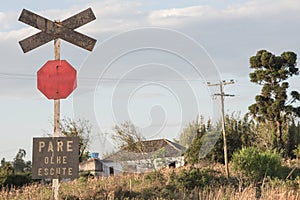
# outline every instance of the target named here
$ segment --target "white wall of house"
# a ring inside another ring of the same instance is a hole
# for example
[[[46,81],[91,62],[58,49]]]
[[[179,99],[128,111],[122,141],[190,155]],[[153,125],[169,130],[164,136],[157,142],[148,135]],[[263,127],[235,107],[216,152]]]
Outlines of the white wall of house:
[[[178,157],[170,157],[162,158],[158,158],[154,160],[154,165],[156,170],[167,167],[172,163],[175,162],[175,166],[176,168],[182,166],[184,166],[184,157],[182,156]]]
[[[110,168],[113,168],[114,172],[114,176],[115,175],[125,172],[136,173],[141,173],[149,171],[158,170],[165,167],[168,167],[170,163],[176,162],[175,163],[175,167],[179,167],[184,165],[184,159],[183,155],[178,157],[168,157],[164,158],[148,159],[139,160],[122,162],[105,162],[103,163],[103,167],[104,175],[107,176],[111,175]]]
[[[122,165],[120,163],[112,162],[103,162],[103,168],[104,176],[107,176],[121,174],[123,172]],[[111,173],[111,169],[113,169],[113,174]]]

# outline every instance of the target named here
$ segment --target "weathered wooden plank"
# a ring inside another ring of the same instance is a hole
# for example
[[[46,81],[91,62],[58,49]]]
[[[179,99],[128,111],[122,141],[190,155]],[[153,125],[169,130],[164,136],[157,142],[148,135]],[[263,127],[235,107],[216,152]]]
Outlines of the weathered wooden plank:
[[[90,51],[92,51],[95,45],[96,41],[96,40],[90,37],[75,31],[61,27],[62,31],[59,32],[59,38],[60,38],[75,45]]]
[[[44,32],[40,32],[38,33],[33,35],[20,41],[19,42],[20,45],[24,53],[25,53],[38,47],[49,42],[54,39],[52,36]]]
[[[19,22],[20,21],[38,29],[42,31],[46,32],[47,29],[48,31],[48,32],[52,30],[53,32],[53,22],[50,20],[44,17],[38,15],[32,12],[25,9],[23,9],[21,14],[19,18]]]
[[[89,8],[75,15],[68,18],[69,19],[64,20],[61,22],[62,26],[66,27],[70,29],[75,29],[88,23],[96,19],[96,18],[91,8]]]

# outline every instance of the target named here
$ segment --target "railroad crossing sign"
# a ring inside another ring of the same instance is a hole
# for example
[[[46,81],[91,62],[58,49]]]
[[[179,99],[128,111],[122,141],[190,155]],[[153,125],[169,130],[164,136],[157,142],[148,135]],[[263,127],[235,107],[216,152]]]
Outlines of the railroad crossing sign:
[[[60,99],[65,98],[76,88],[76,71],[66,60],[60,60],[60,39],[64,40],[87,50],[92,51],[97,40],[75,31],[75,29],[97,19],[91,9],[91,7],[63,21],[52,21],[29,11],[24,8],[18,20],[42,31],[18,42],[25,53],[51,41],[54,40],[54,56],[55,60],[47,62],[38,72],[38,89],[49,98],[54,100],[54,128],[53,141],[49,141],[49,139],[41,139],[38,143],[39,155],[43,155],[44,157],[39,157],[35,162],[36,154],[33,154],[33,177],[38,178],[46,177],[49,178],[53,178],[53,199],[58,200],[59,198],[59,178],[66,177],[77,177],[78,175],[78,151],[78,140],[77,141],[68,140],[64,142],[65,138],[57,138],[60,134],[60,129],[59,125],[60,119]],[[48,145],[47,152],[42,154],[44,148],[47,142]],[[67,148],[63,153],[63,145]],[[69,155],[70,151],[75,154]],[[39,162],[44,158],[44,162]],[[73,166],[69,166],[72,162]]]
[[[41,32],[19,41],[19,43],[24,53],[34,49],[55,39],[60,38],[64,40],[87,50],[92,51],[95,45],[96,40],[92,38],[78,32],[73,29],[75,29],[96,19],[96,18],[91,8],[89,8],[65,20],[60,22],[52,21],[36,14],[25,9],[23,9],[18,21],[22,22],[41,30]]]
[[[37,73],[37,85],[39,90],[49,99],[63,99],[68,97],[76,87],[77,86],[76,77],[76,70],[65,60],[49,60],[51,61],[47,61]]]

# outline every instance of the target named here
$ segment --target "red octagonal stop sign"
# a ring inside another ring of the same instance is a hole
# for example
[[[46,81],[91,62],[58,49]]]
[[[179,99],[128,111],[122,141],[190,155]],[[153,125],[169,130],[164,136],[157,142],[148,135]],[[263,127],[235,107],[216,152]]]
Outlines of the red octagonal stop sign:
[[[63,99],[69,96],[76,87],[77,86],[76,77],[76,70],[65,60],[48,60],[37,73],[37,86],[40,91],[49,99]]]

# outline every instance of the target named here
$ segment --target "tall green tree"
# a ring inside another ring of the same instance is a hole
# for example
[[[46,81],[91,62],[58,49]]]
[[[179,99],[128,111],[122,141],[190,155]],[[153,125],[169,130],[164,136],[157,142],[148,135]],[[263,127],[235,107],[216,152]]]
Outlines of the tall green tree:
[[[287,80],[291,77],[300,73],[296,65],[297,55],[293,52],[284,52],[279,57],[265,50],[259,50],[256,55],[250,58],[250,68],[255,70],[249,74],[250,81],[262,86],[261,93],[255,97],[255,103],[249,106],[249,110],[253,117],[260,122],[271,122],[276,130],[275,134],[274,147],[282,150],[284,146],[282,133],[283,125],[291,116],[295,115],[300,116],[300,107],[293,107],[293,103],[299,99],[299,94],[296,90],[291,92],[291,98],[289,101],[288,98],[287,89],[289,88],[289,84]]]

